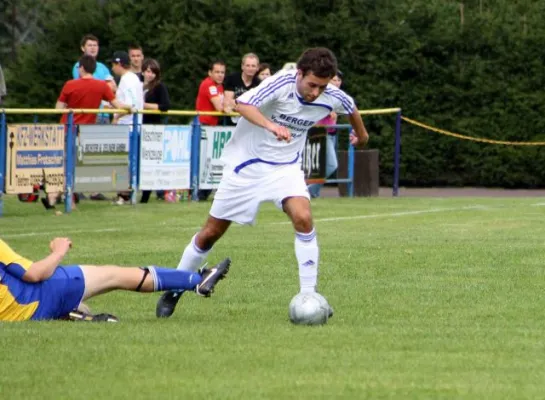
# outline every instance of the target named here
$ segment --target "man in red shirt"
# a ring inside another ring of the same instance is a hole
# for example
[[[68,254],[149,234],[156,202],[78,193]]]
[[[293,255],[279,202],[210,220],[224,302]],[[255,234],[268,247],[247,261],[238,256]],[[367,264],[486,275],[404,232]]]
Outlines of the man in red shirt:
[[[216,61],[211,64],[208,74],[209,76],[202,81],[200,85],[196,102],[196,111],[214,111],[223,112],[223,83],[225,76],[226,67],[224,61]],[[216,116],[200,115],[199,120],[201,124],[210,125],[218,125],[219,117]]]
[[[80,79],[74,79],[66,82],[56,103],[56,109],[63,109],[67,108],[72,109],[98,109],[102,100],[110,102],[115,108],[133,111],[130,105],[126,105],[117,100],[107,82],[93,78],[93,74],[96,68],[96,59],[88,55],[84,55],[80,58],[78,67]],[[74,125],[87,124],[96,124],[97,114],[74,114]],[[63,114],[60,122],[66,125],[68,114]]]

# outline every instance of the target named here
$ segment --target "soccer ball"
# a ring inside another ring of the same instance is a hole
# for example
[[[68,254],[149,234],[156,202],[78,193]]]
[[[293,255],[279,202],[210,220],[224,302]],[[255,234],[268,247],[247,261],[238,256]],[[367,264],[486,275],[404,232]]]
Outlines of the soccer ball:
[[[291,322],[298,325],[321,325],[326,324],[332,310],[327,301],[323,296],[315,292],[313,293],[299,293],[292,299],[289,305],[289,317]]]

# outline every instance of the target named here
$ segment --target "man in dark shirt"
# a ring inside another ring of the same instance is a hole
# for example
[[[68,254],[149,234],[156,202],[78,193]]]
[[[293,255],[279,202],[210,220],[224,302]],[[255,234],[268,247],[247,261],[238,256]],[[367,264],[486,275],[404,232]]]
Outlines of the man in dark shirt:
[[[225,79],[224,84],[224,112],[229,113],[233,112],[235,109],[235,99],[247,91],[259,85],[260,82],[257,76],[257,72],[259,67],[259,59],[257,55],[253,53],[248,53],[243,56],[241,66],[242,73],[239,72],[228,75]],[[231,117],[227,119],[227,124],[234,125],[237,123],[239,117]]]

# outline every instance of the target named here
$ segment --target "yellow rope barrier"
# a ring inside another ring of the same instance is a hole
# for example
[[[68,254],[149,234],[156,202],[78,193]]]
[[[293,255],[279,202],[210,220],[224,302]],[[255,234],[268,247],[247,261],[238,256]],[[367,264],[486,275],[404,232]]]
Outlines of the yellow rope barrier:
[[[402,116],[402,120],[413,125],[441,134],[465,140],[484,143],[505,145],[520,146],[545,146],[545,142],[528,142],[508,141],[504,141],[482,138],[468,136],[455,133],[444,130],[430,126],[409,118]]]
[[[71,112],[81,114],[100,114],[98,113],[112,114],[116,113],[125,114],[130,113],[126,110],[122,109],[47,109],[11,108],[0,108],[0,113],[13,114],[68,114]],[[201,111],[170,110],[164,112],[156,110],[138,110],[138,114],[156,114],[169,116],[195,116],[199,115],[216,116],[239,116],[239,113],[226,113],[214,111]],[[377,109],[361,110],[358,112],[362,115],[369,115],[390,114],[400,112],[401,108],[388,108],[386,109]]]

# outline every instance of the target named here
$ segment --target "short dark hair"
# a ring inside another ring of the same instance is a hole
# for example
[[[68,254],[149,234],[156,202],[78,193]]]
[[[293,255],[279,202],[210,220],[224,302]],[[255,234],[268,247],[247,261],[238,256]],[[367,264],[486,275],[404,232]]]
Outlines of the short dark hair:
[[[143,52],[143,48],[139,45],[135,43],[128,45],[128,51],[130,52],[132,50],[139,50]]]
[[[80,46],[83,47],[84,47],[88,40],[89,41],[94,41],[98,43],[99,43],[99,41],[97,37],[91,34],[88,34],[84,35],[80,42]]]
[[[84,55],[80,57],[79,62],[79,66],[83,67],[84,70],[88,73],[92,74],[95,72],[97,63],[95,58],[89,55]]]
[[[209,71],[213,71],[215,65],[225,66],[226,65],[224,61],[220,60],[215,60],[209,64]]]
[[[297,62],[297,69],[301,70],[304,76],[311,72],[316,76],[320,78],[333,78],[337,73],[337,59],[331,50],[321,47],[307,49],[303,54],[302,54]]]

